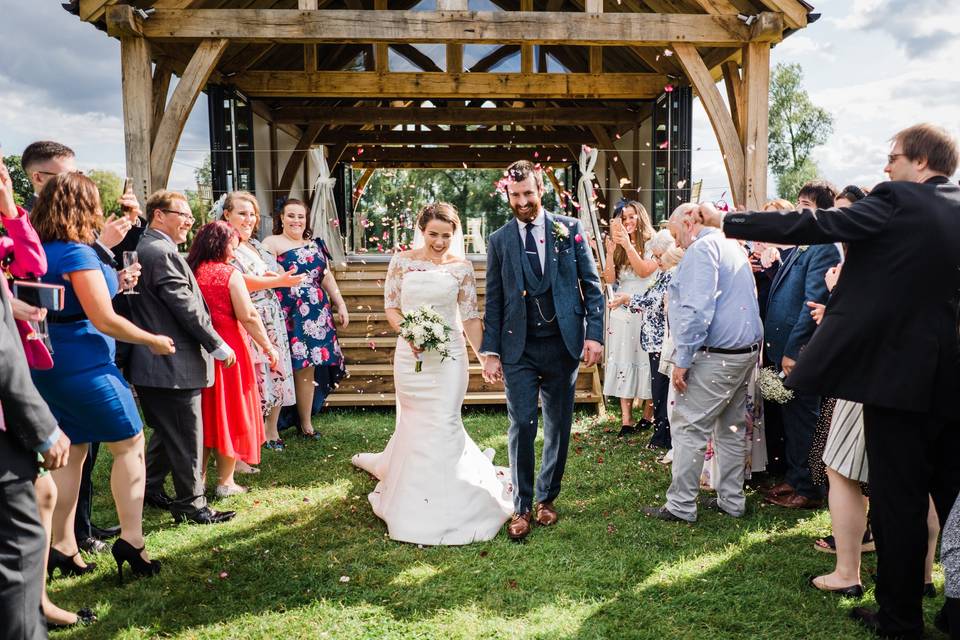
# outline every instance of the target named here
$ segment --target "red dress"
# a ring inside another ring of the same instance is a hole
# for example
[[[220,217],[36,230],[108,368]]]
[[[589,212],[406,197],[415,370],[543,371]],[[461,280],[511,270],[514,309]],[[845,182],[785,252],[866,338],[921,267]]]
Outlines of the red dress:
[[[215,449],[225,456],[242,460],[250,465],[260,463],[260,449],[265,440],[264,427],[256,378],[248,347],[247,334],[235,315],[229,292],[229,280],[236,268],[225,263],[206,262],[200,265],[195,274],[202,294],[209,308],[214,329],[236,354],[236,365],[226,369],[221,361],[214,362],[214,381],[212,386],[202,390],[202,411],[204,434],[204,447]]]

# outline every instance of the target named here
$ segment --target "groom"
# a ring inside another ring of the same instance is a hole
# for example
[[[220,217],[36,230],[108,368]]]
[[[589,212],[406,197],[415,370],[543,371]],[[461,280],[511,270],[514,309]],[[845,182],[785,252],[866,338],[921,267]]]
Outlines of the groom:
[[[602,356],[604,299],[596,267],[581,224],[573,218],[545,213],[540,203],[544,190],[542,173],[529,161],[518,161],[507,167],[505,187],[515,218],[491,235],[488,244],[485,321],[481,352],[485,357],[483,375],[486,382],[504,381],[510,422],[508,436],[515,512],[508,526],[508,536],[518,541],[529,535],[534,506],[535,442],[538,418],[538,397],[542,401],[544,420],[544,441],[542,463],[536,487],[535,517],[539,525],[550,526],[559,519],[552,503],[560,492],[570,436],[576,381],[581,357],[587,366],[598,364]]]

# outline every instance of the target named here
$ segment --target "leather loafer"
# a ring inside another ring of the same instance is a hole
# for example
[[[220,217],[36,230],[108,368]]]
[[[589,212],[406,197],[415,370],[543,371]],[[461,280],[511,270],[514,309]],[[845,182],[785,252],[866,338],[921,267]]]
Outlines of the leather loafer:
[[[535,512],[536,516],[535,517],[537,523],[542,526],[550,526],[555,524],[558,520],[558,515],[554,507],[552,502],[545,502],[536,504]]]
[[[104,540],[117,537],[121,531],[120,526],[117,526],[105,528],[101,528],[91,524],[91,533],[93,537]]]
[[[172,498],[164,493],[158,494],[146,494],[144,498],[144,504],[151,507],[163,510],[168,510],[172,502]]]
[[[187,513],[175,514],[174,517],[177,522],[186,522],[204,525],[217,524],[229,521],[235,517],[236,511],[216,511],[208,507],[204,507],[192,513]]]
[[[850,618],[858,622],[864,627],[879,637],[904,640],[918,640],[923,638],[923,630],[911,633],[897,632],[888,632],[883,630],[881,626],[876,613],[866,608],[858,607],[851,610],[849,614]]]
[[[515,540],[522,540],[528,536],[531,530],[531,512],[521,514],[514,514],[507,527],[507,533],[510,539]]]
[[[765,501],[783,508],[794,509],[819,509],[822,505],[822,500],[811,499],[795,493],[779,496],[768,496]]]
[[[835,588],[831,588],[818,584],[816,580],[819,576],[812,575],[808,577],[808,584],[813,588],[823,592],[834,593],[842,597],[849,598],[861,598],[863,595],[863,588],[861,584],[856,584],[845,587]]]
[[[675,515],[665,507],[643,507],[642,511],[646,516],[665,521],[689,523],[688,521]]]
[[[765,492],[766,497],[774,497],[783,496],[795,493],[795,488],[785,482],[775,485]]]
[[[77,541],[78,547],[85,552],[92,554],[99,554],[104,553],[109,550],[109,546],[103,541],[95,537],[88,537]]]

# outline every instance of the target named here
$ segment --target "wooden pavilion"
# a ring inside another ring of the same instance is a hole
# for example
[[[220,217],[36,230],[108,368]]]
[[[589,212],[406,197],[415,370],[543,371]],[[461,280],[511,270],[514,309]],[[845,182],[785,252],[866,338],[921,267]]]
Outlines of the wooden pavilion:
[[[307,196],[315,174],[309,152],[322,144],[328,163],[343,175],[346,164],[363,171],[358,184],[379,167],[501,167],[523,156],[553,166],[574,166],[582,144],[601,149],[596,182],[609,201],[621,196],[638,199],[661,216],[690,195],[689,99],[698,95],[716,133],[736,205],[757,206],[766,198],[770,48],[816,16],[803,0],[142,0],[73,0],[68,9],[120,40],[127,169],[141,198],[167,183],[185,122],[202,90],[209,94],[215,189],[246,188],[256,192],[265,211],[289,194]],[[330,401],[339,404],[392,404],[391,341],[382,312],[381,290],[384,265],[350,260],[337,272],[354,321],[342,337],[352,375]],[[503,390],[487,386],[474,371],[466,401],[474,403],[501,403]],[[598,373],[585,369],[578,387],[578,402],[601,402]],[[346,216],[353,205],[348,191],[339,197]],[[180,77],[171,93],[172,75]],[[726,100],[717,85],[722,78]]]

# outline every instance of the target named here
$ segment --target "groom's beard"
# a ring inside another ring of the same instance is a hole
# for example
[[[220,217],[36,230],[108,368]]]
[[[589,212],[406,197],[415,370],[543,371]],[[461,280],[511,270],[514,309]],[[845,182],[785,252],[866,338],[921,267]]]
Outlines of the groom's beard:
[[[532,222],[536,219],[540,209],[539,204],[531,207],[528,211],[522,211],[520,207],[510,204],[511,208],[516,218],[521,222],[527,223],[528,222]]]

